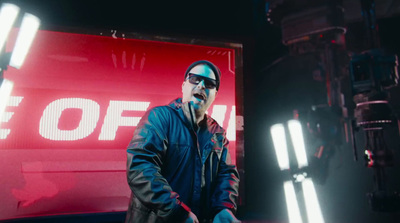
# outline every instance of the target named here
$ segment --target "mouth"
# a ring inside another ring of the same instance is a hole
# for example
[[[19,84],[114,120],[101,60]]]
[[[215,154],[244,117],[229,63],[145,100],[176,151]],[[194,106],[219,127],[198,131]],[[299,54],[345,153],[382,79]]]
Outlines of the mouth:
[[[193,96],[198,99],[203,101],[207,99],[206,98],[205,94],[201,93],[197,93],[199,92],[195,93],[194,92]]]

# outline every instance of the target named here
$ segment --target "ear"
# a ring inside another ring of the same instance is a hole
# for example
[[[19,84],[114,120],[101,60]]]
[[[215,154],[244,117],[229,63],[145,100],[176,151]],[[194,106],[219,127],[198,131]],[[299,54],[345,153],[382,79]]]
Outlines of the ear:
[[[184,87],[185,83],[185,80],[182,84],[182,94],[183,92]]]

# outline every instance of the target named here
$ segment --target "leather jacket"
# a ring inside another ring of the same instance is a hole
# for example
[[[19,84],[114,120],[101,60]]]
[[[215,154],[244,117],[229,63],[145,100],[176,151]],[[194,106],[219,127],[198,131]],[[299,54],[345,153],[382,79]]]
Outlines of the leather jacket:
[[[234,214],[237,207],[236,203],[238,198],[239,176],[235,166],[231,164],[225,130],[220,127],[214,119],[205,114],[204,122],[205,126],[198,137],[197,126],[192,105],[188,103],[182,103],[180,98],[175,100],[168,105],[156,107],[147,111],[137,126],[132,139],[127,149],[127,180],[132,192],[125,222],[183,222],[188,217],[189,211],[193,212],[202,223],[212,220],[215,215],[223,209],[230,209]],[[205,140],[199,143],[199,139]],[[203,145],[201,149],[199,145]]]

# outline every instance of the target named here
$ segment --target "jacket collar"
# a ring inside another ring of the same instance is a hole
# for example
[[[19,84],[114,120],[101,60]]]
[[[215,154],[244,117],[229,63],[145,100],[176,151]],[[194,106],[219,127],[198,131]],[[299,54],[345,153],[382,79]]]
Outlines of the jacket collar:
[[[192,130],[196,130],[198,127],[193,106],[188,102],[182,103],[182,98],[178,98],[174,100],[173,100],[169,105],[167,105],[175,110],[177,110],[182,120],[183,119],[185,123],[185,124],[189,126]],[[223,133],[224,131],[213,118],[212,119],[209,115],[205,114],[204,120],[201,122],[206,122],[207,129],[213,134],[216,133]]]
[[[196,135],[197,124],[195,121],[195,117],[193,108],[190,103],[182,103],[182,99],[178,98],[170,103],[169,106],[176,111],[179,117],[192,132],[195,136],[197,141],[197,134]],[[207,133],[209,139],[214,143],[218,141],[217,139],[218,135],[224,133],[224,129],[218,125],[218,123],[208,115],[205,113],[205,119],[201,122],[205,122],[208,133]],[[205,163],[208,157],[211,152],[211,146],[204,149],[202,154],[201,154],[198,142],[197,142],[198,150],[198,154],[201,159],[203,164]]]

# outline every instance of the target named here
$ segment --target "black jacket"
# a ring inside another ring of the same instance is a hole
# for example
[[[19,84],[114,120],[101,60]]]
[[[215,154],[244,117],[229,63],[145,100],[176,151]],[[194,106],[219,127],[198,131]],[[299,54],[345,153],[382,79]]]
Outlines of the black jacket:
[[[146,112],[137,126],[127,150],[127,179],[132,192],[130,203],[127,213],[126,222],[184,222],[190,210],[202,221],[212,219],[217,212],[226,208],[235,213],[237,207],[236,203],[238,196],[239,177],[235,166],[231,164],[228,148],[228,142],[225,131],[217,123],[214,119],[206,115],[206,131],[201,131],[203,142],[199,143],[198,140],[193,110],[190,103],[182,103],[181,99],[177,99],[167,106],[156,107]],[[202,149],[198,147],[204,145]]]

